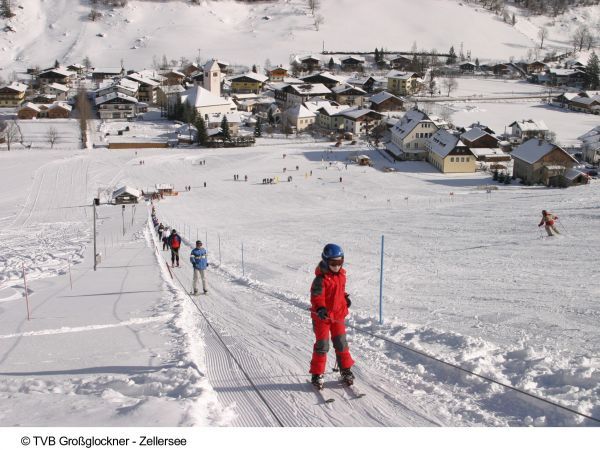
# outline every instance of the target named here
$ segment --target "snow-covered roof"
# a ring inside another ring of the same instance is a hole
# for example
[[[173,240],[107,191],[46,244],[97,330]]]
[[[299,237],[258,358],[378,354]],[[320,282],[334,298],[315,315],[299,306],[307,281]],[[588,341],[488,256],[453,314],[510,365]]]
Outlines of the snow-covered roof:
[[[72,106],[65,102],[62,102],[58,101],[60,102],[55,102],[47,109],[53,109],[60,108],[69,111],[69,112],[72,111]]]
[[[62,68],[52,68],[41,72],[38,76],[38,77],[42,77],[46,74],[53,73],[58,74],[64,77],[71,77],[76,75],[76,73]]]
[[[474,155],[478,157],[487,156],[508,156],[508,154],[499,148],[470,148],[470,150]]]
[[[584,105],[591,105],[595,103],[600,103],[600,98],[599,96],[591,97],[583,97],[579,96],[574,98],[570,101],[573,103]]]
[[[567,169],[566,169],[563,175],[563,176],[571,181],[575,180],[578,177],[582,175],[587,176],[585,173],[573,168],[569,168]]]
[[[512,127],[516,125],[518,127],[523,131],[547,131],[549,130],[546,124],[541,120],[526,119],[528,120],[517,121],[513,122],[508,126]]]
[[[337,106],[338,104],[334,102],[332,102],[328,100],[310,100],[312,101],[307,101],[302,104],[310,111],[316,113],[319,109],[323,108],[332,107],[333,105]]]
[[[295,105],[286,110],[286,112],[290,118],[309,118],[316,117],[316,114],[309,110],[309,109],[302,105]]]
[[[582,73],[582,70],[572,69],[571,69],[549,68],[551,69],[548,69],[548,72],[557,76],[568,76],[573,75],[578,73]]]
[[[355,60],[359,62],[359,63],[363,63],[365,62],[365,58],[360,56],[351,55],[347,55],[349,56],[341,57],[340,59],[342,63],[349,60]]]
[[[471,142],[475,141],[478,139],[487,135],[488,135],[492,136],[484,130],[478,127],[475,127],[470,129],[461,135],[461,138]]]
[[[386,91],[382,91],[370,97],[369,100],[370,101],[375,104],[380,104],[385,101],[391,98],[394,98],[402,102],[403,100],[400,98]]]
[[[395,70],[391,70],[391,71],[387,73],[386,77],[389,78],[401,79],[406,80],[411,78],[417,75],[413,72],[407,72]]]
[[[366,95],[366,91],[356,86],[354,86],[350,84],[343,84],[332,88],[332,92],[338,94],[343,94],[344,92],[351,91],[356,91],[357,96],[358,95]]]
[[[8,85],[3,87],[12,90],[16,92],[20,92],[21,93],[26,92],[27,88],[27,84],[21,83],[15,81]]]
[[[118,75],[122,73],[123,69],[124,68],[118,67],[101,67],[97,68],[94,68],[93,73],[110,74],[114,75]]]
[[[117,98],[129,103],[138,103],[137,99],[119,92],[111,92],[107,94],[96,98],[95,103],[96,105],[100,105],[109,101]]]
[[[58,83],[51,83],[46,86],[46,89],[53,89],[64,93],[69,91],[69,88],[66,86],[62,84]]]
[[[380,114],[370,109],[362,108],[349,108],[338,113],[343,116],[353,120],[358,119],[367,115],[375,115],[380,116]]]
[[[229,112],[225,115],[229,124],[240,124],[242,121],[242,116],[240,112],[235,111],[233,112]],[[219,124],[222,122],[224,115],[220,113],[212,113],[208,115],[208,124]]]
[[[173,185],[172,184],[164,183],[162,184],[155,184],[155,188],[158,190],[166,190],[173,189]]]
[[[402,139],[408,135],[420,122],[429,120],[428,116],[424,113],[418,110],[413,109],[407,112],[402,119],[392,127],[392,132],[400,139]]]
[[[582,135],[577,138],[577,139],[582,141],[586,143],[589,143],[600,142],[600,124],[589,131]]]
[[[250,72],[235,76],[229,79],[232,81],[232,82],[242,78],[249,78],[258,82],[264,83],[264,82],[268,80],[267,76],[250,71]]]
[[[290,89],[299,95],[304,95],[308,94],[315,95],[323,95],[330,94],[331,90],[324,85],[320,83],[314,84],[289,85]]]
[[[350,106],[346,105],[334,105],[328,104],[320,107],[318,111],[324,113],[329,116],[340,114],[344,111],[351,108]]]
[[[552,151],[557,148],[564,152],[567,155],[575,162],[578,162],[575,159],[561,148],[556,145],[545,140],[533,138],[535,139],[530,139],[523,143],[513,150],[512,155],[513,158],[519,159],[530,164],[533,164]]]
[[[133,196],[138,198],[141,196],[141,192],[138,190],[134,188],[127,186],[123,186],[113,191],[112,196],[113,199],[125,193],[126,193]]]
[[[42,111],[41,110],[40,107],[35,104],[31,102],[25,102],[25,103],[21,105],[20,109],[25,109],[25,108],[34,110],[38,112]]]
[[[458,136],[451,133],[444,129],[439,129],[429,140],[429,149],[441,157],[444,158],[454,149],[459,146],[467,148],[464,144],[461,143]]]
[[[161,91],[166,95],[170,95],[185,92],[185,88],[181,85],[180,84],[176,84],[174,85],[170,85],[160,86],[159,89]]]
[[[204,64],[203,69],[205,72],[216,71],[220,71],[220,68],[218,63],[217,60],[213,59]]]
[[[139,73],[133,73],[126,76],[128,77],[124,79],[128,79],[131,80],[137,83],[151,86],[153,87],[158,86],[161,84],[159,82],[153,79],[146,77]]]
[[[187,90],[182,94],[181,99],[186,102],[191,106],[195,108],[223,105],[230,105],[230,102],[228,100],[216,95],[200,86],[193,86],[192,88]]]

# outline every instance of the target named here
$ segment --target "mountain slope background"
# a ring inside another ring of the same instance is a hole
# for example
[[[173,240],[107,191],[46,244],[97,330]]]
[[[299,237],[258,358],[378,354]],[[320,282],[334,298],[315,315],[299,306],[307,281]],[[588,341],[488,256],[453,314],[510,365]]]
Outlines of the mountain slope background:
[[[22,71],[27,67],[51,65],[55,60],[68,64],[82,61],[87,55],[94,66],[118,66],[122,62],[126,68],[139,69],[152,66],[153,61],[165,56],[170,60],[184,58],[191,60],[219,57],[234,64],[263,65],[268,58],[273,65],[289,63],[290,55],[319,52],[323,50],[368,51],[383,47],[390,51],[410,51],[415,45],[420,50],[436,49],[440,53],[446,53],[451,46],[482,61],[523,57],[538,45],[537,30],[543,26],[549,30],[544,52],[550,45],[558,49],[570,49],[570,34],[581,22],[598,23],[600,16],[597,6],[574,8],[559,17],[529,16],[528,12],[512,7],[509,12],[516,14],[516,25],[505,23],[500,16],[483,9],[480,5],[444,0],[423,0],[419,2],[391,0],[375,0],[367,2],[348,0],[326,0],[313,14],[306,0],[286,0],[278,2],[247,3],[232,1],[203,1],[198,4],[183,1],[155,2],[131,0],[122,8],[96,6],[102,15],[96,22],[88,19],[93,4],[88,0],[15,0],[12,7],[16,17],[0,20],[0,46],[0,76],[6,78],[14,71]],[[323,23],[315,24],[315,17],[321,16]],[[6,31],[6,24],[14,31]]]

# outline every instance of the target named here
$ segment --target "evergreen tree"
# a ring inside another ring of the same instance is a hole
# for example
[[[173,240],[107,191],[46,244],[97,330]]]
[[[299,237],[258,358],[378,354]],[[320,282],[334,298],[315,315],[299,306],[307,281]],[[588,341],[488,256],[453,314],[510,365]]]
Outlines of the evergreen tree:
[[[479,70],[480,66],[480,63],[478,58],[476,58],[475,61],[476,70]]]
[[[253,64],[252,68],[252,72],[257,73],[257,68],[255,64]]]
[[[330,71],[334,71],[333,70],[335,66],[335,64],[333,58],[334,57],[331,57],[328,64],[328,67]]]
[[[59,68],[60,66],[60,64],[58,60],[55,60],[54,67],[55,68]]]
[[[257,117],[256,123],[254,131],[254,136],[256,137],[260,137],[262,136],[261,123],[261,118],[259,117]]]
[[[223,139],[227,141],[231,141],[231,134],[228,122],[226,115],[224,115],[222,120],[221,123],[221,127]]]
[[[376,46],[374,54],[374,61],[377,65],[380,61],[380,57],[379,52]]]
[[[493,180],[496,181],[498,180],[499,174],[497,169],[495,169],[493,173]]]
[[[194,124],[197,130],[197,143],[202,146],[206,145],[208,141],[208,136],[206,128],[205,122],[201,115],[197,115],[196,120]]]
[[[11,18],[15,15],[12,11],[11,3],[10,0],[3,0],[0,4],[0,16],[7,18]]]
[[[448,65],[455,64],[457,59],[457,57],[453,46],[452,45],[448,53],[449,55],[446,62]]]
[[[599,88],[600,82],[600,64],[599,59],[595,52],[592,52],[589,58],[585,73],[586,77],[586,85],[588,89],[595,90]]]

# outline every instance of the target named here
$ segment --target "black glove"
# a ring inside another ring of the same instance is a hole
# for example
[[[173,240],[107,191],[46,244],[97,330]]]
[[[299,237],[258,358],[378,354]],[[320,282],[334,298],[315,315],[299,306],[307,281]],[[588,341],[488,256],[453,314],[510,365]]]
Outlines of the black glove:
[[[324,307],[319,307],[316,311],[317,316],[322,320],[324,320],[328,317],[328,313],[326,308]]]
[[[352,303],[351,299],[350,301],[350,296],[347,292],[345,295],[346,304],[349,309]]]
[[[208,263],[206,264],[207,268],[210,264]]]

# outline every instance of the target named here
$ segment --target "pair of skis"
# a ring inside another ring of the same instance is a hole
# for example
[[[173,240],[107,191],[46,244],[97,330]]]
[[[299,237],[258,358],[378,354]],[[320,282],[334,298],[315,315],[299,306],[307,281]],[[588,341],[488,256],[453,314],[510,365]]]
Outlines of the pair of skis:
[[[343,388],[350,394],[352,399],[358,399],[364,397],[366,394],[358,390],[352,381],[348,382],[340,379],[340,382]],[[330,397],[325,394],[326,389],[325,389],[324,385],[316,385],[309,381],[313,387],[317,395],[321,398],[322,402],[326,404],[332,403],[336,400]]]

